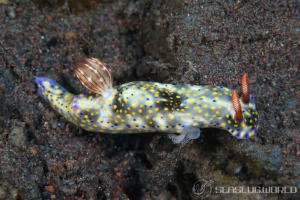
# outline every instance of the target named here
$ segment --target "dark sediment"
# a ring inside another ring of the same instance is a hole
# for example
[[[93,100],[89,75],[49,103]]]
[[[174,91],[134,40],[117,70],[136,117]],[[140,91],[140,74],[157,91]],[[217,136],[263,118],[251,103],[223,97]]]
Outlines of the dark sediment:
[[[300,154],[299,111],[300,107],[299,44],[299,6],[296,1],[193,1],[164,1],[160,0],[122,1],[74,1],[70,0],[12,1],[0,0],[0,134],[0,199],[153,199],[192,199],[192,185],[198,180],[213,180],[215,186],[296,186],[300,192]],[[215,129],[202,130],[201,138],[184,146],[173,145],[168,138],[159,134],[125,135],[107,135],[85,132],[66,121],[39,97],[34,82],[34,76],[46,76],[55,80],[74,93],[87,92],[76,78],[72,70],[78,62],[89,56],[99,57],[112,67],[116,84],[137,80],[148,80],[169,83],[181,83],[219,85],[239,89],[240,77],[246,71],[249,75],[252,93],[255,97],[260,118],[260,128],[257,136],[247,140],[237,140],[226,132]],[[263,199],[295,199],[300,196],[296,194],[211,194],[210,199]]]

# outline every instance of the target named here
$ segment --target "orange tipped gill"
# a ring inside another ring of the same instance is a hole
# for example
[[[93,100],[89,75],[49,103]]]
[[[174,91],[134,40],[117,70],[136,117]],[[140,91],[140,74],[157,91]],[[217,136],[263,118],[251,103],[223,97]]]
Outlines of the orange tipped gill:
[[[248,80],[248,75],[246,72],[242,77],[241,87],[242,93],[243,102],[245,103],[249,103],[250,97],[250,90]]]
[[[235,111],[236,115],[236,120],[238,121],[242,121],[243,118],[241,105],[240,103],[238,94],[236,90],[235,89],[232,93],[232,101],[233,107]]]
[[[75,72],[78,78],[85,87],[93,92],[98,93],[96,94],[101,94],[112,87],[112,77],[110,68],[103,62],[100,60],[96,58],[87,58],[85,62],[80,64],[75,70]]]

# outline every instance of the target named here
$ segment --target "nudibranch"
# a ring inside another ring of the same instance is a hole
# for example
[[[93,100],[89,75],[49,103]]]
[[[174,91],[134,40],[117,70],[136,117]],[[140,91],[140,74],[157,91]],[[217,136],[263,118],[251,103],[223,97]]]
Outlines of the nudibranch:
[[[200,135],[200,128],[218,128],[226,130],[238,139],[245,139],[256,134],[258,127],[258,113],[255,105],[254,98],[250,93],[247,74],[242,75],[241,88],[241,93],[225,87],[209,86],[203,86],[184,84],[180,84],[176,85],[142,81],[131,82],[116,86],[113,86],[113,79],[111,70],[108,65],[96,58],[88,58],[74,70],[78,78],[84,86],[96,95],[85,95],[83,94],[75,95],[69,92],[56,82],[48,78],[41,77],[37,77],[36,80],[39,95],[51,104],[51,106],[67,119],[67,120],[88,131],[107,133],[137,133],[152,132],[167,133],[170,138],[176,143],[187,141],[190,139],[197,139]]]

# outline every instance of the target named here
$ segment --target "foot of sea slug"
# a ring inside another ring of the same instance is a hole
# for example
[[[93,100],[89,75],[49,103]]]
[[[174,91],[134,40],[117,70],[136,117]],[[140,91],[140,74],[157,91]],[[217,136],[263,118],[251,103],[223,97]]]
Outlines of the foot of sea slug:
[[[188,141],[199,138],[200,136],[200,129],[196,127],[190,126],[188,126],[184,128],[180,134],[181,135],[169,134],[168,133],[168,137],[173,141],[173,143],[177,144],[181,143],[186,144]]]

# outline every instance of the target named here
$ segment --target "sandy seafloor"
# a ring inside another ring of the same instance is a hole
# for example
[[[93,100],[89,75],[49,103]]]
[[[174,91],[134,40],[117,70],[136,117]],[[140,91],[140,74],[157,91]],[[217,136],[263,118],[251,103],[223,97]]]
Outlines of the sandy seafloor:
[[[237,193],[223,194],[215,190],[206,195],[206,199],[300,199],[300,144],[299,121],[300,98],[299,53],[300,18],[298,1],[241,1],[178,0],[170,1],[159,0],[121,1],[93,0],[35,0],[0,0],[0,199],[195,199],[192,189],[195,182],[213,181],[212,187],[292,187],[298,189],[298,193],[289,194],[283,193],[266,194],[262,193]],[[45,76],[53,79],[75,94],[88,92],[76,78],[73,69],[83,59],[91,56],[100,58],[112,67],[114,76],[114,84],[120,84],[132,81],[142,80],[169,83],[188,83],[198,85],[219,85],[239,89],[240,77],[245,72],[249,74],[249,79],[260,117],[260,126],[257,136],[246,140],[238,140],[225,131],[214,129],[203,129],[200,138],[185,145],[175,145],[163,134],[120,135],[100,134],[84,131],[68,122],[39,97],[34,80],[35,76]]]

